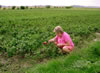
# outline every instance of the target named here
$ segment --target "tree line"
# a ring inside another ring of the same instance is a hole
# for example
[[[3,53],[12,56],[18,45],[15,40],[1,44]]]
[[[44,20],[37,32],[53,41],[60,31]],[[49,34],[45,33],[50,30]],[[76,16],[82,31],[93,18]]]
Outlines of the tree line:
[[[10,9],[14,10],[17,9],[23,9],[21,10],[25,9],[29,9],[38,8],[64,8],[69,9],[73,7],[71,6],[61,6],[63,7],[59,6],[52,6],[48,5],[44,6],[9,6],[7,7],[0,5],[0,9]]]

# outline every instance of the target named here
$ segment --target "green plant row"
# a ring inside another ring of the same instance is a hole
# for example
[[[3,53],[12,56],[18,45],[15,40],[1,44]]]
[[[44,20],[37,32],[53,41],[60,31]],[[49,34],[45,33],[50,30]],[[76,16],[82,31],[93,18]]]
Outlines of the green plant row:
[[[55,33],[53,31],[54,27],[58,25],[60,25],[64,30],[66,32],[70,35],[73,40],[73,41],[75,44],[75,46],[79,45],[80,42],[88,38],[88,39],[92,39],[87,37],[96,32],[100,32],[100,11],[98,10],[63,10],[57,9],[59,10],[49,9],[35,9],[33,10],[0,10],[0,50],[8,53],[8,56],[19,55],[23,55],[31,53],[32,54],[39,52],[41,52],[41,50],[44,50],[43,44],[41,44],[45,41],[46,41],[55,36]],[[48,53],[52,51],[56,52],[55,49],[49,48],[49,50],[47,46],[47,49],[45,49],[47,54],[45,54],[50,56],[52,55]],[[53,54],[55,54],[54,52]]]

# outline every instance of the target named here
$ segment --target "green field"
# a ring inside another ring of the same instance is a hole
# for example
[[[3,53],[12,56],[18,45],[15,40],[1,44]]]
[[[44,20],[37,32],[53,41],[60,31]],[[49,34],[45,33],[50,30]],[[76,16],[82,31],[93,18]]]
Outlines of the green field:
[[[84,9],[78,8],[80,9],[74,8],[75,9],[56,8],[52,8],[48,9],[44,8],[43,10],[42,8],[40,9],[12,10],[0,10],[0,56],[4,57],[5,55],[7,60],[12,59],[12,57],[19,56],[25,57],[23,58],[19,58],[24,60],[17,62],[20,64],[22,61],[23,63],[26,61],[30,62],[32,66],[28,67],[26,66],[25,68],[23,67],[15,69],[17,68],[14,65],[17,65],[16,62],[10,65],[8,61],[7,63],[9,64],[6,65],[0,63],[0,72],[3,73],[23,73],[21,72],[30,73],[99,73],[100,71],[100,36],[95,34],[98,33],[99,35],[100,31],[100,9]],[[60,53],[59,54],[59,49],[57,48],[52,44],[48,45],[50,46],[45,46],[42,44],[45,40],[46,41],[55,36],[54,32],[53,31],[54,27],[56,26],[59,25],[68,33],[69,33],[72,39],[75,44],[75,49],[72,53],[68,55],[64,55]],[[37,61],[43,60],[45,59],[47,60],[46,63],[43,61],[40,63]],[[96,41],[95,42],[92,40],[96,39]],[[34,60],[34,61],[32,60],[33,58]],[[13,66],[13,70],[12,68]]]

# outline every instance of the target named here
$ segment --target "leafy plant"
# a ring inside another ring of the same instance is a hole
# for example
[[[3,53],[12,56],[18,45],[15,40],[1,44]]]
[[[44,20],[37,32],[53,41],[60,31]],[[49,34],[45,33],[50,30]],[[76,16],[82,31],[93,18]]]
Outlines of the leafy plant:
[[[53,31],[54,27],[58,25],[60,25],[64,30],[66,32],[70,35],[75,45],[76,46],[80,46],[83,42],[85,40],[91,35],[96,32],[99,32],[100,24],[99,26],[100,22],[99,15],[100,15],[98,10],[94,10],[93,13],[90,9],[89,11],[83,10],[84,11],[76,10],[58,10],[60,9],[55,10],[49,9],[51,10],[47,9],[46,8],[46,12],[44,9],[35,9],[31,10],[24,10],[26,11],[21,10],[15,11],[17,10],[5,10],[7,11],[1,10],[0,15],[0,48],[2,48],[2,50],[13,55],[24,55],[28,53],[31,54],[36,52],[40,52],[39,53],[43,50],[44,50],[44,54],[45,56],[49,56],[50,57],[59,55],[59,53],[56,53],[60,50],[54,46],[56,45],[50,44],[47,46],[43,46],[42,42],[47,41],[52,38],[55,37],[55,33]],[[95,51],[96,53],[100,50],[95,47],[96,48]],[[25,7],[21,6],[21,9],[25,9]],[[43,54],[39,54],[42,55],[44,55]],[[99,53],[98,54],[99,56]]]
[[[100,42],[96,42],[91,48],[92,49],[94,49],[94,53],[100,56]]]

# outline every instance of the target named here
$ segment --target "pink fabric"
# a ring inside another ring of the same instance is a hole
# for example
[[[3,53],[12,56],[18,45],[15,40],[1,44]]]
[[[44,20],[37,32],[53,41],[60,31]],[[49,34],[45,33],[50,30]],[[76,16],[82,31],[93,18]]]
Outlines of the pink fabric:
[[[69,41],[70,42],[70,46],[73,47],[74,47],[74,42],[73,44],[71,37],[70,39],[70,35],[65,32],[62,34],[62,37],[60,37],[56,35],[55,39],[56,39],[57,44],[65,44]]]

